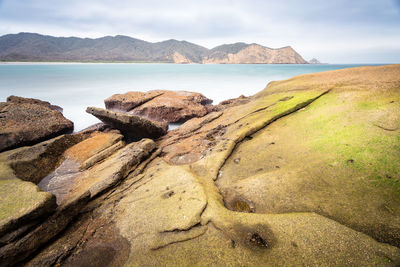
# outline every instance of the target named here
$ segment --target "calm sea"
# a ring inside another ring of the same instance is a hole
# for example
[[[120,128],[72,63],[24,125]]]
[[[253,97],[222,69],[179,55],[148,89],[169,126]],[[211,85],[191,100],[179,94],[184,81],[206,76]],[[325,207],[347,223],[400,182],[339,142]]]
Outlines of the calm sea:
[[[86,107],[91,106],[104,107],[104,99],[116,93],[124,93],[130,91],[144,91],[156,89],[183,90],[199,92],[212,99],[217,103],[223,100],[237,97],[242,94],[248,96],[262,90],[270,81],[286,79],[296,75],[353,67],[362,65],[266,65],[262,64],[226,65],[209,64],[205,65],[197,64],[126,64],[112,63],[76,64],[72,63],[62,64],[0,64],[0,101],[5,101],[7,96],[13,95],[36,98],[47,101],[60,106],[64,109],[64,115],[75,123],[75,130],[80,130],[99,121],[85,112]]]

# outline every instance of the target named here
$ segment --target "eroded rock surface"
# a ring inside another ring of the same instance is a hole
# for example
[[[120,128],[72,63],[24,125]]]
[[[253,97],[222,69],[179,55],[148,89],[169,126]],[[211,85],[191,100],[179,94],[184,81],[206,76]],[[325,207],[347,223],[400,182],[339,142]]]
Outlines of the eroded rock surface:
[[[88,202],[99,194],[109,189],[126,177],[128,173],[149,156],[156,147],[154,141],[147,139],[125,145],[120,134],[113,132],[106,133],[94,132],[91,136],[66,150],[60,157],[62,162],[57,169],[42,180],[39,184],[43,190],[50,192],[41,192],[37,186],[29,182],[23,182],[16,178],[0,180],[1,205],[2,211],[0,219],[0,266],[5,266],[25,259],[63,230],[87,206]],[[57,198],[58,208],[55,202]],[[20,197],[16,195],[24,194]]]
[[[207,107],[213,102],[201,94],[192,92],[180,91],[154,90],[155,91],[143,92],[130,92],[123,94],[116,94],[105,100],[106,109],[125,111],[137,115],[144,116],[150,119],[158,121],[172,123],[185,121],[194,117],[202,117],[208,113]]]
[[[53,265],[70,266],[104,265],[111,266],[197,265],[226,266],[396,266],[400,265],[399,230],[400,206],[398,182],[399,176],[399,132],[392,126],[398,124],[398,117],[383,115],[399,111],[400,65],[358,68],[299,76],[282,82],[273,82],[263,91],[245,101],[188,121],[177,129],[156,140],[157,150],[143,161],[124,164],[140,142],[125,146],[85,170],[91,178],[82,180],[76,188],[83,188],[67,202],[72,203],[86,194],[88,198],[76,218],[64,232],[24,263],[29,266]],[[115,187],[104,194],[94,184],[100,185],[98,177],[103,181],[113,181],[121,172],[123,177]],[[32,251],[27,241],[32,241],[32,234],[18,244],[25,255]],[[0,247],[0,253],[7,251],[10,258],[20,260],[16,255],[17,247],[8,246],[8,250]],[[142,145],[154,148],[154,144],[144,139]],[[41,227],[53,229],[47,220]],[[376,125],[391,127],[389,131]],[[103,154],[98,151],[94,157]]]
[[[0,152],[6,150],[26,145],[31,145],[62,134],[72,132],[73,130],[73,123],[64,117],[57,107],[53,106],[46,102],[34,99],[29,99],[11,96],[7,100],[7,102],[0,102]]]
[[[60,106],[50,104],[49,102],[40,100],[38,99],[30,98],[26,98],[12,95],[6,98],[8,99],[6,100],[8,103],[23,104],[33,104],[42,105],[51,109],[59,111],[60,111],[62,114],[63,110]]]
[[[140,116],[130,114],[123,112],[110,111],[105,109],[92,107],[88,107],[86,111],[99,119],[105,123],[121,131],[127,138],[135,140],[139,140],[142,138],[157,138],[163,135],[167,132],[168,128],[168,124],[161,122],[153,121]]]

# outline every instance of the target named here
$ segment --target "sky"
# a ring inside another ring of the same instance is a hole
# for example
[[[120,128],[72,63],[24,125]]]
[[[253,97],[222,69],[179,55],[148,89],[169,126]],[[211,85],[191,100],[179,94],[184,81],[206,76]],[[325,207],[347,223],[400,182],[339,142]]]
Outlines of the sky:
[[[210,48],[221,44],[239,42],[256,43],[273,48],[277,48],[290,45],[306,59],[316,58],[325,63],[400,63],[400,0],[281,0],[277,1],[267,0],[203,0],[199,1],[181,0],[119,0],[0,0],[0,35],[23,32],[32,32],[56,36],[72,36],[96,38],[111,35],[125,35],[153,42],[169,39],[185,40]]]

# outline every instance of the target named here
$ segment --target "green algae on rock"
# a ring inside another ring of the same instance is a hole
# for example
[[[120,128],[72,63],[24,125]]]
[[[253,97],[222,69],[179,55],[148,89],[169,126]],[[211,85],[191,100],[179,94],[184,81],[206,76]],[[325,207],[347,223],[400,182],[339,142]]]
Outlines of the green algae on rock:
[[[100,189],[95,195],[90,191],[91,179],[82,188],[92,197],[66,230],[26,262],[27,266],[48,265],[87,265],[88,261],[109,266],[152,266],[156,265],[209,266],[398,266],[400,262],[400,216],[398,192],[400,147],[399,127],[400,65],[355,68],[300,76],[284,81],[270,83],[265,90],[234,105],[228,105],[203,117],[193,119],[156,140],[157,150],[147,160],[128,164],[122,168],[116,167],[132,149],[129,145],[117,150],[102,161],[93,160],[93,164],[86,171],[95,173],[92,179],[123,173],[124,178],[104,195]]]

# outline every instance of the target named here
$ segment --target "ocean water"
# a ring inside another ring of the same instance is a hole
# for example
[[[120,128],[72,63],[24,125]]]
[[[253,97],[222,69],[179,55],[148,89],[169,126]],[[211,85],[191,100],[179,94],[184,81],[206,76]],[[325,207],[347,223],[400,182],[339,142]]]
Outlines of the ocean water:
[[[104,100],[113,94],[131,91],[146,91],[156,89],[183,90],[199,92],[218,103],[223,100],[237,97],[241,95],[249,96],[265,88],[270,81],[286,79],[296,75],[353,67],[362,65],[332,65],[328,64],[312,65],[236,64],[230,65],[220,64],[165,64],[81,63],[49,64],[43,63],[15,63],[11,64],[0,64],[0,102],[5,101],[8,95],[14,95],[41,99],[60,106],[64,109],[64,115],[75,123],[75,132],[98,122],[96,118],[86,113],[85,109],[89,106],[104,107]]]

